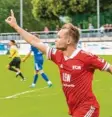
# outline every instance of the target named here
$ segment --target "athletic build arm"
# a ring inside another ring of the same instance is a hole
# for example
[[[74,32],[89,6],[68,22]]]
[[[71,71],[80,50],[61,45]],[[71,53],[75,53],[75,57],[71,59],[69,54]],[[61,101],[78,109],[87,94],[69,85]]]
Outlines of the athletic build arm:
[[[47,47],[44,43],[43,44],[39,38],[29,33],[20,27],[18,25],[16,21],[16,17],[15,19],[14,14],[12,10],[11,11],[11,16],[10,16],[5,20],[6,22],[7,23],[17,31],[23,38],[23,39],[29,43],[37,48],[42,52],[43,52],[45,55],[47,51]]]

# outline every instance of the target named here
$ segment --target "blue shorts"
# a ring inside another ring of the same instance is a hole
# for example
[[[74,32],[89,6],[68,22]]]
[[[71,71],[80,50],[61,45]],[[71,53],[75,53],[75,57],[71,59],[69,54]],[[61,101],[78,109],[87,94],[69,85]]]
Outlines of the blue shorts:
[[[38,71],[43,69],[43,61],[42,61],[35,63],[35,70]]]

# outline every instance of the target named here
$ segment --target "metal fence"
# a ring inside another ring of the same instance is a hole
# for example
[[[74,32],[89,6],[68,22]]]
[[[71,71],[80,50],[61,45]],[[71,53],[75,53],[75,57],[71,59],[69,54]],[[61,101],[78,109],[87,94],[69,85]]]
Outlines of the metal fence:
[[[87,30],[89,29],[85,30],[80,30],[80,36],[82,41],[86,39],[87,40],[92,39],[92,40],[96,39],[96,38],[101,40],[104,36],[105,37],[109,38],[109,41],[112,37],[112,32],[111,31],[105,32],[107,31],[101,31],[97,29],[91,30]],[[30,32],[33,34],[38,34],[41,40],[42,39],[56,39],[57,37],[57,31],[50,31],[47,33],[46,33],[43,31],[39,31],[37,32]],[[10,40],[14,39],[15,40],[19,40],[23,38],[17,33],[0,33],[0,40]]]

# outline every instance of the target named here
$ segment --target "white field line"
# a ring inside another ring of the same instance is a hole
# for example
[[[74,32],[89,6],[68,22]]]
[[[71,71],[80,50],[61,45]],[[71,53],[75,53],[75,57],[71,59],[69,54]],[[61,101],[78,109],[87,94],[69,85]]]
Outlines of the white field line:
[[[45,94],[41,94],[34,96],[30,95],[26,96],[21,97],[23,98],[30,98],[43,97],[50,96],[54,96],[59,94],[59,92],[57,93],[53,93]],[[20,98],[20,97],[19,96],[19,98]]]
[[[17,93],[13,95],[1,98],[0,99],[5,99],[16,98],[18,96],[30,93],[42,90],[48,88],[48,86],[46,87],[40,88],[38,89],[25,91],[23,92]]]

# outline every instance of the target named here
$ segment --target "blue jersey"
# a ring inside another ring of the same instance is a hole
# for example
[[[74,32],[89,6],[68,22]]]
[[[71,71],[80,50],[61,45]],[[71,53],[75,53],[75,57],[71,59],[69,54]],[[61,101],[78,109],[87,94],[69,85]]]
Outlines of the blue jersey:
[[[41,62],[40,63],[43,61],[43,56],[42,52],[41,52],[35,47],[31,46],[31,51],[32,51],[34,55],[34,59],[35,63]]]

